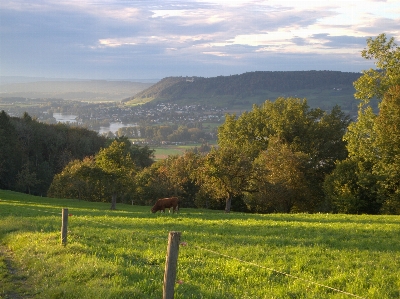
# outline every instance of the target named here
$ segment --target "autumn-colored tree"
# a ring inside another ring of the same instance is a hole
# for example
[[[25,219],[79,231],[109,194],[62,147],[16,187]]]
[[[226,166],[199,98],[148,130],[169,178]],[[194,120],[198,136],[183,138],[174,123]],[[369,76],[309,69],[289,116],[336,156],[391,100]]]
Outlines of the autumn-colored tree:
[[[198,190],[194,172],[198,166],[200,156],[192,152],[189,151],[184,154],[171,156],[163,160],[159,161],[137,173],[136,178],[137,189],[136,192],[137,196],[142,203],[154,203],[156,199],[163,197],[176,196],[180,197],[180,204],[183,206],[193,206],[195,195]]]
[[[305,174],[307,162],[310,160],[306,154],[299,152],[293,152],[288,145],[283,143],[276,138],[272,138],[269,143],[268,149],[260,153],[259,157],[256,158],[253,163],[253,173],[251,182],[253,189],[258,191],[249,193],[246,197],[245,201],[251,210],[257,212],[282,212],[284,213],[306,211],[312,211],[312,194],[309,189]]]

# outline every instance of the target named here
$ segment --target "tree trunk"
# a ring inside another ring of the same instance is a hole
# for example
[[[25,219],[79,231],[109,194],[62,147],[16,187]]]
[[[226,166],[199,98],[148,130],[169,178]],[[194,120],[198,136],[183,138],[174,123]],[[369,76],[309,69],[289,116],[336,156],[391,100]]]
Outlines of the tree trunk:
[[[230,213],[232,200],[232,196],[233,195],[229,194],[226,200],[225,214],[226,213]]]
[[[115,193],[112,194],[112,199],[111,208],[109,209],[114,210],[116,209],[116,204],[117,194]]]

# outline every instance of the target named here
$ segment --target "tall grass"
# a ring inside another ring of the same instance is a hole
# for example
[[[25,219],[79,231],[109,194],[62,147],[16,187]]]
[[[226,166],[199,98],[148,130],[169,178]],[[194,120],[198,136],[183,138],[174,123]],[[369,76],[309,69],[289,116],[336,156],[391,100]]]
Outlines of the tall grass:
[[[108,204],[35,197],[7,191],[0,191],[0,243],[14,253],[15,266],[26,279],[24,283],[30,287],[30,295],[34,298],[161,298],[168,236],[169,231],[181,231],[183,243],[180,247],[175,298],[370,298],[391,299],[400,297],[400,216],[362,216],[319,214],[279,214],[257,215],[237,213],[226,214],[216,211],[184,209],[178,214],[151,214],[148,207],[117,205],[118,211],[110,211]],[[60,241],[61,211],[63,207],[69,207],[68,242],[66,246],[62,246]],[[11,291],[0,284],[0,296]],[[0,276],[6,272],[0,261]]]

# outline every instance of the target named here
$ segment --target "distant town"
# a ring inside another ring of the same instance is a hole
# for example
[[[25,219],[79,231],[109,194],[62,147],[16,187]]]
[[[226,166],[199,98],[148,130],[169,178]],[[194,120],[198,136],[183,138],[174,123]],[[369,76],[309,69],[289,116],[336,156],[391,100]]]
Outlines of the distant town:
[[[107,102],[99,103],[54,99],[30,99],[18,97],[0,98],[0,109],[15,117],[22,117],[26,113],[41,122],[49,124],[63,123],[96,131],[100,134],[111,138],[122,136],[138,139],[137,142],[149,144],[156,144],[174,142],[202,142],[216,139],[216,129],[224,120],[227,109],[200,105],[180,105],[172,103],[150,103],[134,106],[128,106],[118,102]],[[177,134],[177,130],[182,134]]]

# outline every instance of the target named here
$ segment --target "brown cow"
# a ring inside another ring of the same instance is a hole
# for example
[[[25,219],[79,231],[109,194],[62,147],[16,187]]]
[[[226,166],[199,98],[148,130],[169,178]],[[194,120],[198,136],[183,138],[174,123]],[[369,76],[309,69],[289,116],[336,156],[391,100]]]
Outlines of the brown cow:
[[[158,199],[154,206],[151,208],[152,213],[156,213],[158,211],[163,211],[165,214],[165,212],[166,207],[169,211],[170,213],[170,209],[173,208],[173,213],[179,210],[178,203],[179,203],[179,199],[176,197],[169,197],[171,198],[166,198]]]

